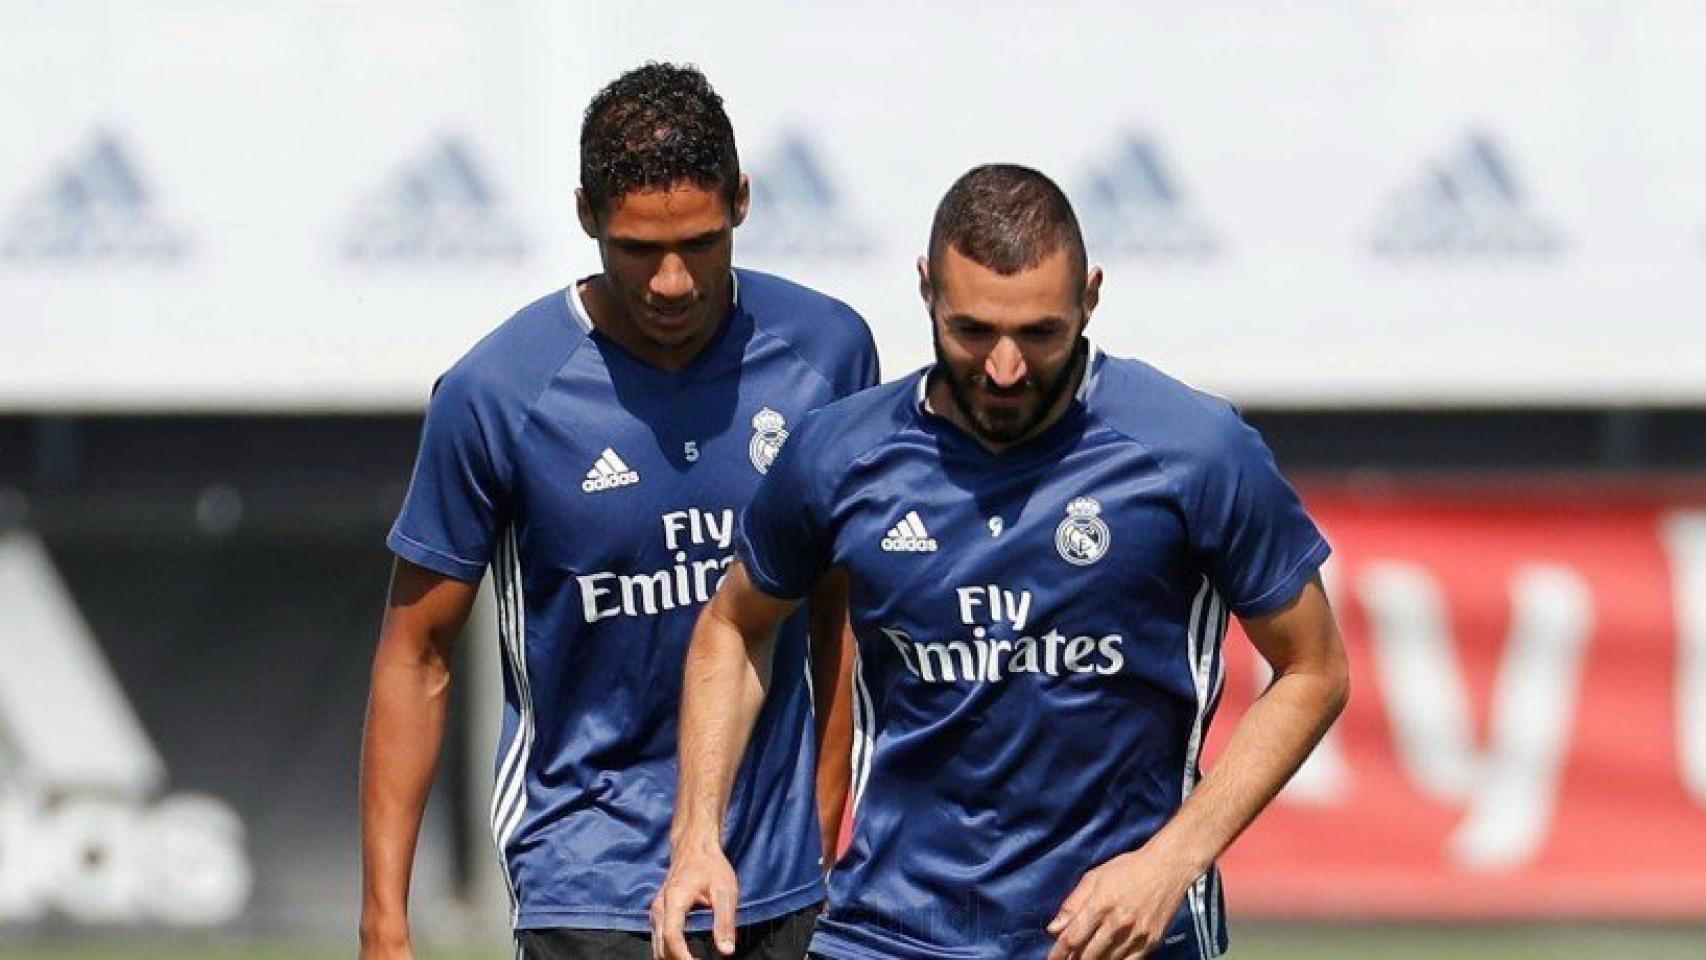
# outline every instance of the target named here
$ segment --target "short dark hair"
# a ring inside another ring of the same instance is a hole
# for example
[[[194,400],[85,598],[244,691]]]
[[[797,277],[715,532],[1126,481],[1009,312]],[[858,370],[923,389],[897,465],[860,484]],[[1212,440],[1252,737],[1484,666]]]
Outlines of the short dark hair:
[[[1005,276],[1033,268],[1055,252],[1065,247],[1082,272],[1087,270],[1087,257],[1080,226],[1066,194],[1048,177],[1035,169],[1012,164],[990,164],[976,167],[960,177],[942,197],[933,219],[927,255],[935,262],[949,246],[978,264]]]
[[[625,73],[598,92],[585,111],[580,140],[580,183],[595,214],[630,192],[647,189],[666,189],[683,181],[705,188],[721,188],[732,207],[740,183],[739,162],[732,127],[721,98],[698,69],[689,65],[649,62]]]

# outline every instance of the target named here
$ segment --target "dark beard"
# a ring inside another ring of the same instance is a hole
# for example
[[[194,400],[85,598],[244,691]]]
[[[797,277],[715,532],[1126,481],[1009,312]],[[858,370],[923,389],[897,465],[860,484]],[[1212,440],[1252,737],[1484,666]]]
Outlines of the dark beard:
[[[958,410],[980,440],[999,445],[1013,444],[1029,436],[1049,414],[1074,379],[1074,375],[1088,351],[1088,341],[1081,336],[1077,341],[1070,356],[1053,378],[1047,381],[1036,381],[1041,400],[1029,418],[1011,427],[984,422],[970,396],[969,385],[954,377],[946,361],[939,337],[933,329],[933,344],[936,360],[936,369],[947,381],[951,396]]]

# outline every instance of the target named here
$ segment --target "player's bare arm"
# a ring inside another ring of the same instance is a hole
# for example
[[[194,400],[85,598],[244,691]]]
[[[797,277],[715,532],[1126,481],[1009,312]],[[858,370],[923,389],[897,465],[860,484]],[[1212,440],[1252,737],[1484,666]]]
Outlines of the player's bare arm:
[[[696,623],[686,658],[679,742],[680,777],[670,838],[672,855],[669,871],[652,907],[653,957],[690,960],[683,929],[687,912],[695,907],[710,906],[714,917],[713,936],[720,953],[733,953],[738,889],[735,873],[722,849],[721,834],[733,781],[768,687],[775,629],[799,604],[767,596],[754,585],[737,561]]]
[[[1142,956],[1154,951],[1189,888],[1268,804],[1299,767],[1342,710],[1348,696],[1348,669],[1343,644],[1319,579],[1314,577],[1291,605],[1269,615],[1240,620],[1254,647],[1273,668],[1275,679],[1235,727],[1227,749],[1167,825],[1140,849],[1112,859],[1088,872],[1064,902],[1048,930],[1058,938],[1049,960]]]
[[[362,755],[361,798],[363,889],[360,935],[362,960],[412,957],[407,914],[408,893],[417,836],[443,738],[454,642],[471,610],[479,585],[445,577],[399,558],[395,565],[373,668]]]
[[[836,860],[841,825],[851,779],[852,719],[852,666],[854,642],[848,618],[848,583],[843,571],[830,571],[809,597],[810,623],[809,630],[817,743],[817,803],[822,834],[825,872]]]

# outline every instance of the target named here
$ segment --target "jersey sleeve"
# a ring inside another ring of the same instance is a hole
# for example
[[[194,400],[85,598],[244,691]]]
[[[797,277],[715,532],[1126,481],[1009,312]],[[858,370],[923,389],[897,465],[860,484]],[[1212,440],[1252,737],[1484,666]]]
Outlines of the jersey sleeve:
[[[419,451],[407,497],[386,542],[396,555],[435,572],[464,581],[479,580],[489,559],[498,534],[509,515],[509,467],[505,423],[500,405],[468,378],[453,371],[436,384],[424,424]]]
[[[1331,551],[1290,484],[1284,479],[1263,439],[1227,405],[1218,416],[1216,449],[1203,459],[1201,469],[1187,489],[1191,547],[1208,578],[1236,614],[1246,617],[1274,612],[1291,603]]]
[[[803,598],[827,570],[834,549],[829,524],[830,471],[825,463],[822,439],[828,432],[815,414],[808,414],[778,455],[743,513],[737,553],[753,582],[765,593],[782,600]]]

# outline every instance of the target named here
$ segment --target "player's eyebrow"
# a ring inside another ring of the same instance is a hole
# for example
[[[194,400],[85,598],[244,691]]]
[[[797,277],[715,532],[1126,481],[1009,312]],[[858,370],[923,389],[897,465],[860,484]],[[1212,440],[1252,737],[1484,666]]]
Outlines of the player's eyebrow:
[[[610,236],[610,242],[624,249],[639,252],[647,252],[682,247],[690,247],[708,245],[717,241],[727,232],[728,228],[722,227],[670,242],[652,241],[634,237]]]
[[[946,318],[946,322],[960,326],[967,326],[983,328],[992,325],[977,317],[967,314],[951,314]]]
[[[1016,332],[1025,333],[1041,333],[1050,332],[1069,323],[1064,317],[1050,315],[1020,324]],[[971,315],[962,313],[949,315],[946,319],[947,323],[964,328],[969,328],[981,331],[993,328],[993,323]]]

